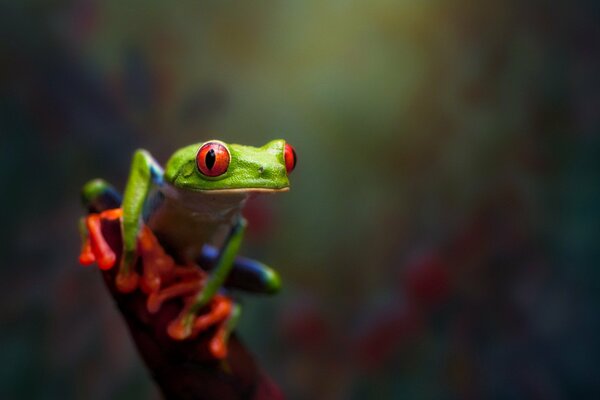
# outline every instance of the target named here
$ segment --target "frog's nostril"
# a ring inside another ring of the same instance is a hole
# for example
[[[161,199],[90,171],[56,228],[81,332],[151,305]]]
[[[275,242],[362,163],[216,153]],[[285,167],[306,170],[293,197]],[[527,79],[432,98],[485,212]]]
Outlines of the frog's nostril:
[[[264,167],[262,166],[261,165],[258,169],[259,174],[262,174],[264,171]]]

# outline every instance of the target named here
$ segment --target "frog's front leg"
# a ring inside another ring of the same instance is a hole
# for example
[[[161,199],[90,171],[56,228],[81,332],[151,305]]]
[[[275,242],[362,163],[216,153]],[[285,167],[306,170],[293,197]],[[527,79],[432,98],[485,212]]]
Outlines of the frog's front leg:
[[[182,340],[190,337],[202,330],[202,323],[196,325],[200,319],[196,317],[200,311],[211,302],[219,290],[223,285],[233,267],[236,256],[239,251],[247,223],[241,216],[232,228],[230,232],[216,264],[202,288],[185,309],[178,319],[173,322],[170,328],[173,337]],[[229,310],[223,314],[229,314]],[[213,308],[212,313],[216,313]]]
[[[143,150],[137,150],[134,155],[130,173],[127,183],[123,200],[122,207],[123,212],[122,225],[123,251],[116,280],[117,286],[121,292],[131,292],[137,287],[138,277],[134,270],[134,266],[137,258],[137,249],[138,237],[141,227],[141,219],[143,208],[149,193],[152,183],[160,185],[163,181],[163,170],[147,151]]]
[[[209,302],[218,290],[222,287],[230,272],[240,248],[247,224],[246,220],[240,216],[237,222],[232,228],[217,262],[216,266],[211,273],[205,285],[198,294],[190,310],[191,313],[195,313]]]

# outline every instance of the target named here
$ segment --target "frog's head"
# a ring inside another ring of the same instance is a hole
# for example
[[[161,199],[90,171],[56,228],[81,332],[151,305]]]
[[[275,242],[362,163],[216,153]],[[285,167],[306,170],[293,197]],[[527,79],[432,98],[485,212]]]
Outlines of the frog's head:
[[[178,188],[194,191],[253,192],[267,192],[288,190],[289,186],[288,174],[292,171],[296,163],[296,155],[292,147],[283,140],[274,140],[259,148],[234,144],[229,144],[216,140],[211,140],[206,142],[188,146],[181,149],[174,154],[167,163],[165,170],[165,180]]]

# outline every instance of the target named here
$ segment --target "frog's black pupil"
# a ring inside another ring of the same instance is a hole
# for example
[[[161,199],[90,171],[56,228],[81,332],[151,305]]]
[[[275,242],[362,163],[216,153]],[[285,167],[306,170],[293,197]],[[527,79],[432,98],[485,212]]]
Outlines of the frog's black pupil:
[[[292,169],[294,169],[296,165],[297,161],[297,156],[294,148],[292,146],[291,150],[292,148],[293,160],[293,165]]]
[[[205,159],[207,168],[210,170],[214,165],[216,160],[215,153],[214,149],[210,149],[207,153]]]

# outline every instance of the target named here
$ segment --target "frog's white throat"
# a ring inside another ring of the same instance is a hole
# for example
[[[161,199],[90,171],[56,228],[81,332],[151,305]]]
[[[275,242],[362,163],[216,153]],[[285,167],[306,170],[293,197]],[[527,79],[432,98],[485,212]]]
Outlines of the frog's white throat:
[[[228,215],[242,208],[249,197],[259,194],[266,194],[289,191],[288,187],[278,189],[260,188],[234,189],[226,189],[195,191],[178,188],[171,184],[165,182],[159,189],[167,201],[171,201],[176,203],[180,206],[198,214],[211,215],[216,217]]]
[[[178,188],[165,182],[159,189],[167,201],[172,201],[176,203],[180,206],[196,213],[216,216],[229,214],[237,210],[241,209],[251,193],[247,191],[237,190],[228,191],[224,190],[204,191],[194,191]]]

